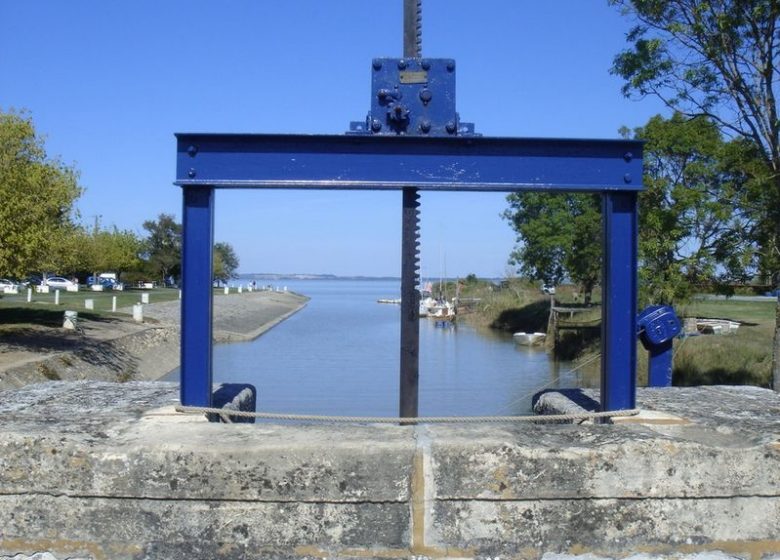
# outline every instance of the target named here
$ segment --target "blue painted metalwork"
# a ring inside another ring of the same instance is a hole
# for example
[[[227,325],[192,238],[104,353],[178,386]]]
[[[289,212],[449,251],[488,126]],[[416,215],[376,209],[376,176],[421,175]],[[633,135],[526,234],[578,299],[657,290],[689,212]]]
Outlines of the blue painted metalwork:
[[[178,134],[177,184],[182,185],[185,197],[185,246],[182,358],[182,399],[187,404],[204,401],[211,381],[210,331],[211,317],[211,296],[210,285],[213,188],[401,189],[408,186],[428,190],[470,191],[571,190],[604,192],[604,240],[602,405],[605,410],[631,408],[635,405],[637,250],[636,191],[641,189],[642,144],[634,141],[509,139],[476,137],[466,138],[419,137]]]
[[[371,107],[365,122],[351,122],[351,132],[343,136],[221,134],[178,134],[176,184],[183,187],[185,202],[185,251],[182,350],[182,403],[202,404],[211,398],[211,261],[213,188],[270,188],[404,190],[402,242],[401,416],[417,416],[417,377],[418,333],[416,294],[419,221],[416,200],[418,190],[511,192],[523,190],[600,192],[604,194],[604,240],[602,406],[606,410],[633,408],[635,399],[637,230],[636,192],[642,190],[642,143],[634,141],[513,138],[485,138],[475,134],[473,124],[460,122],[455,103],[455,60],[422,58],[421,50],[420,3],[405,2],[405,58],[379,58],[372,61]]]
[[[176,183],[184,187],[206,185],[218,188],[291,188],[399,190],[407,186],[425,190],[472,191],[558,190],[579,191],[641,191],[642,159],[642,142],[626,140],[587,140],[515,138],[375,136],[178,134],[178,149]]]
[[[674,338],[680,334],[683,327],[672,306],[656,305],[647,308],[640,313],[637,319],[638,330],[640,339],[643,345],[649,352],[648,379],[648,385],[652,387],[667,387],[672,385],[672,351]]]
[[[449,136],[473,134],[473,124],[460,122],[455,103],[455,81],[456,69],[455,60],[449,59],[408,58],[379,58],[372,61],[371,108],[365,122],[351,122],[350,134],[412,135]]]
[[[181,375],[180,396],[182,404],[190,406],[211,406],[212,396],[212,267],[214,208],[214,189],[208,186],[186,187],[183,192],[182,297],[181,346]]]
[[[637,192],[606,192],[603,197],[602,215],[603,223],[603,241],[604,245],[602,283],[602,347],[601,402],[603,411],[635,408],[636,378],[636,353],[637,259]]]

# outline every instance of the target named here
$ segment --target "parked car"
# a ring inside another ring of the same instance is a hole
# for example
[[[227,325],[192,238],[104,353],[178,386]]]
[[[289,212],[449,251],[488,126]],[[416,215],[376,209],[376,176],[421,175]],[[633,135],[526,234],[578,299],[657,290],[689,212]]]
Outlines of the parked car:
[[[0,279],[0,292],[1,292],[7,288],[12,288],[18,285],[14,282],[8,279]]]
[[[78,284],[72,281],[62,277],[49,277],[44,280],[43,284],[55,289],[62,289],[73,288],[78,286]]]
[[[19,283],[23,286],[36,286],[41,285],[42,281],[42,277],[34,274],[27,277]]]
[[[91,287],[91,286],[95,284],[102,285],[104,289],[110,289],[114,287],[115,281],[107,278],[91,276],[87,278],[87,285]]]

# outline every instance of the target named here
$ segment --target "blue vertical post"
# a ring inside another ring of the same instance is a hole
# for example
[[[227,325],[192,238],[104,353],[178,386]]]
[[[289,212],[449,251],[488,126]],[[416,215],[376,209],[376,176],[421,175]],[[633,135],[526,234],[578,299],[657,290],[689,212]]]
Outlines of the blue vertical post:
[[[660,345],[649,348],[648,373],[648,386],[653,387],[672,387],[673,343],[672,339]]]
[[[602,216],[603,222],[604,247],[602,285],[602,346],[601,401],[602,411],[634,408],[636,403],[637,261],[637,192],[606,192],[603,196]]]
[[[212,270],[214,191],[212,187],[188,186],[183,188],[183,218],[181,336],[181,375],[180,396],[181,404],[189,406],[210,406],[212,391]]]

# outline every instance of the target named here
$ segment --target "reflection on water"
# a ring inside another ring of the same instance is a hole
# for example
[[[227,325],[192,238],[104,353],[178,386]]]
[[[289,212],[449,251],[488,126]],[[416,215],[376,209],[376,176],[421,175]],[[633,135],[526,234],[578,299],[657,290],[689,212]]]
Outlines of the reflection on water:
[[[351,415],[398,415],[400,306],[377,304],[377,298],[399,298],[400,287],[396,281],[307,280],[285,282],[288,288],[312,297],[306,308],[252,342],[216,346],[214,353],[214,381],[253,383],[258,389],[258,410],[276,412]],[[420,415],[496,415],[529,413],[532,394],[545,387],[578,387],[579,380],[567,363],[556,364],[544,350],[514,345],[511,334],[473,328],[463,322],[454,327],[440,328],[431,320],[420,320]]]

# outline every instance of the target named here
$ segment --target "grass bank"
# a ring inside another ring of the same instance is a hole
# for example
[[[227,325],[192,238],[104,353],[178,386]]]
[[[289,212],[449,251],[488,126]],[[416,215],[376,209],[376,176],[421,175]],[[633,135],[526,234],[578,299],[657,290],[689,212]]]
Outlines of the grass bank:
[[[678,316],[688,317],[729,319],[743,323],[736,333],[725,335],[705,335],[674,340],[673,384],[680,386],[719,384],[743,384],[769,387],[771,382],[772,347],[776,309],[776,301],[745,301],[730,299],[699,299],[677,308]],[[487,283],[474,283],[463,291],[464,297],[476,298],[466,317],[469,323],[511,332],[524,331],[546,331],[549,311],[549,298],[540,293],[538,287],[520,280],[509,280],[502,288],[494,287]],[[600,335],[597,329],[585,332],[575,331],[563,332],[557,354],[560,359],[575,361],[580,366],[584,386],[598,383],[600,368]],[[647,351],[637,343],[637,373],[639,385],[645,384],[647,379]],[[571,288],[558,288],[556,300],[567,306],[576,302]],[[595,307],[593,311],[577,315],[577,321],[586,322],[600,317],[600,307]]]

